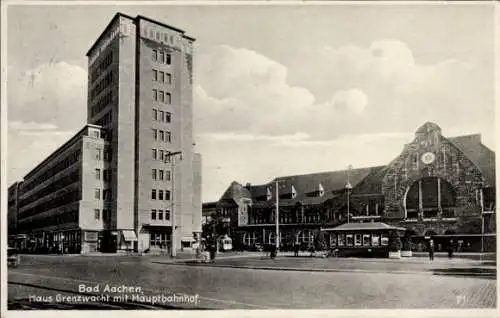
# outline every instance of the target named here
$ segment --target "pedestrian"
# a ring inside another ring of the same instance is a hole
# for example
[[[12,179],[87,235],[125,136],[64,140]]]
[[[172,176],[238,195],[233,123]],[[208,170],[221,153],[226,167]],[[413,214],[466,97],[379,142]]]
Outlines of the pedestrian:
[[[294,256],[297,257],[299,256],[300,244],[299,245],[296,241],[294,244]]]
[[[429,245],[429,258],[432,262],[434,259],[434,241],[431,239],[430,238]]]
[[[213,262],[215,261],[216,253],[216,249],[217,249],[216,245],[212,243],[210,247],[210,262],[214,263]]]
[[[451,259],[452,259],[453,255],[454,247],[454,243],[453,239],[451,239],[448,246],[448,258]]]

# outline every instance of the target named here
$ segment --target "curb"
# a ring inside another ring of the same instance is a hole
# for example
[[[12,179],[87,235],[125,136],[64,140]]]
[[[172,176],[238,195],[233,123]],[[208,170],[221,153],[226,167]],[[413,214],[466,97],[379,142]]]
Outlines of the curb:
[[[197,267],[227,268],[240,269],[266,270],[271,271],[285,271],[308,272],[320,272],[324,273],[335,272],[345,272],[366,273],[389,274],[402,274],[425,275],[458,276],[492,277],[496,277],[496,273],[483,273],[471,272],[449,273],[444,273],[429,271],[407,271],[401,270],[384,272],[384,271],[357,269],[332,269],[310,268],[279,267],[263,266],[241,266],[207,263],[194,263],[178,262],[178,265]],[[176,263],[160,262],[152,262],[155,263],[169,265]]]

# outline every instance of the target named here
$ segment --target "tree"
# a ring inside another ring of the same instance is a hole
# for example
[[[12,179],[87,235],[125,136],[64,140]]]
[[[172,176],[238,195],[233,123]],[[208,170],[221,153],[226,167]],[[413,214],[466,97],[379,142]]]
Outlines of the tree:
[[[391,231],[389,235],[389,251],[394,252],[400,251],[401,249],[401,240],[397,231]]]
[[[315,242],[314,242],[316,250],[327,250],[329,246],[328,236],[326,232],[322,231],[318,231],[316,235],[315,236]]]

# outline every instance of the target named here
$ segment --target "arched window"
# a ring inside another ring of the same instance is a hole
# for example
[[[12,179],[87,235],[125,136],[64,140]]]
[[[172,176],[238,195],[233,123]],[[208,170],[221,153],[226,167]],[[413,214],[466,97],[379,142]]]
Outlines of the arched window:
[[[436,217],[439,211],[442,211],[444,217],[453,217],[456,204],[456,194],[453,186],[443,179],[435,177],[426,177],[414,182],[409,189],[406,195],[405,201],[406,211],[406,218],[412,219],[416,219],[420,210],[422,210],[424,218]]]

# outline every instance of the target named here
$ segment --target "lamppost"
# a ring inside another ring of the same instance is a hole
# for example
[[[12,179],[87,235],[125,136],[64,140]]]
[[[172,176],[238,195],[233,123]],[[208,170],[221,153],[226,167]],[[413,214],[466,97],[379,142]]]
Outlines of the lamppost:
[[[350,191],[352,190],[352,186],[350,183],[350,171],[352,168],[352,166],[350,165],[348,166],[347,181],[345,186],[347,198],[347,223],[350,223]]]
[[[176,236],[175,209],[174,186],[174,177],[175,173],[174,169],[175,167],[174,162],[175,156],[179,155],[179,159],[182,160],[182,154],[181,150],[176,152],[172,152],[165,154],[164,160],[167,161],[170,159],[171,165],[171,189],[170,193],[171,205],[171,222],[172,226],[171,235],[171,256],[176,258],[176,241],[175,243]]]
[[[279,221],[279,183],[282,182],[283,182],[283,180],[279,181],[281,180],[276,179],[275,183],[276,191],[276,201],[275,225],[276,228],[275,229],[276,237],[275,242],[276,248],[276,252],[278,252],[280,244]]]

